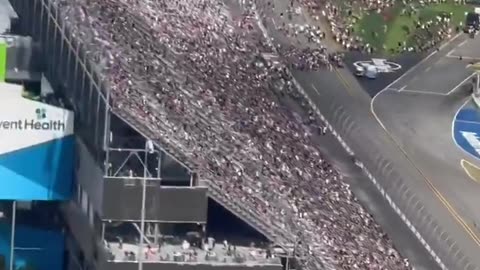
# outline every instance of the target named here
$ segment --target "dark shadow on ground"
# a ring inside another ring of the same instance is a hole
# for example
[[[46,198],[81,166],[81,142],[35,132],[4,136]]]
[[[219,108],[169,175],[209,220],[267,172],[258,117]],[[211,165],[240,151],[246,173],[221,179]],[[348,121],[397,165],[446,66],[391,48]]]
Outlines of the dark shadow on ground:
[[[423,59],[426,55],[426,53],[407,53],[394,57],[388,57],[375,55],[365,54],[357,52],[350,52],[345,54],[345,63],[347,68],[354,74],[355,69],[353,63],[357,61],[367,61],[373,58],[377,58],[386,59],[389,61],[394,62],[402,66],[401,70],[391,73],[380,73],[376,79],[369,79],[361,77],[357,78],[359,82],[366,92],[372,97],[387,86],[392,82],[398,78],[408,70]]]
[[[213,200],[208,198],[208,209],[207,232],[207,236],[215,238],[218,242],[223,242],[224,239],[236,245],[249,246],[250,243],[265,243],[269,241],[261,234],[232,213]]]

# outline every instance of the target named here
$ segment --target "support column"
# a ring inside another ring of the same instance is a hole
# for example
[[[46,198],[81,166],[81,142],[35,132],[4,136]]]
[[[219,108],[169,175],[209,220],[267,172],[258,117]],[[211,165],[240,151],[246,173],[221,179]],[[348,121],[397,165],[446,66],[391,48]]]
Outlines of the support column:
[[[141,222],[140,231],[140,243],[139,245],[137,259],[139,263],[138,268],[140,270],[144,269],[143,268],[143,257],[144,245],[145,223],[145,217],[146,189],[147,167],[148,158],[147,145],[147,143],[145,147],[144,164],[144,173],[142,181],[142,192],[141,213],[141,217],[140,224]]]
[[[157,245],[158,245],[159,241],[158,242],[159,234],[159,225],[156,221],[154,228],[154,244]]]
[[[146,183],[148,175],[148,154],[154,154],[154,149],[153,142],[149,140],[145,141],[144,158],[144,162],[143,167],[144,165],[143,176],[142,185],[141,220],[141,226],[140,230],[141,230],[139,250],[138,259],[139,264],[138,266],[138,270],[142,270],[143,268],[144,235],[145,233],[145,211],[146,211],[145,207],[146,201]]]
[[[158,151],[158,155],[157,172],[157,178],[161,179],[160,180],[161,182],[162,172],[162,163],[163,155],[163,151]]]
[[[476,96],[480,96],[480,71],[477,71],[476,74],[475,79],[476,77],[476,81],[475,83],[476,87],[475,88],[475,93],[478,95]]]
[[[106,228],[105,223],[106,222],[102,221],[102,226],[101,230],[102,229],[101,233],[101,237],[102,243],[105,239],[105,230]]]
[[[14,257],[15,243],[15,239],[16,219],[16,201],[13,201],[12,208],[12,212],[11,231],[10,252],[10,257],[9,268],[10,270],[14,270],[15,265],[14,264]]]

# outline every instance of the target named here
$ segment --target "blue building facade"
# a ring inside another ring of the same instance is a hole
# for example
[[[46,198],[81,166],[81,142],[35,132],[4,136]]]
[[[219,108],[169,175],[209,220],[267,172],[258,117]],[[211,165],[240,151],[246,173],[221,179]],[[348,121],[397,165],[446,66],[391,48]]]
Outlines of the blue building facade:
[[[24,88],[20,85],[0,82],[0,247],[0,269],[37,270],[64,270],[65,234],[56,212],[60,203],[72,199],[74,182],[75,160],[74,116],[71,111],[24,97]]]
[[[50,230],[24,225],[16,225],[15,232],[14,259],[13,268],[19,270],[23,269],[36,270],[62,270],[64,262],[63,258],[65,247],[64,235],[59,230]],[[12,226],[9,224],[0,224],[0,255],[4,264],[2,269],[8,269],[11,252],[11,240],[10,236],[12,231]]]

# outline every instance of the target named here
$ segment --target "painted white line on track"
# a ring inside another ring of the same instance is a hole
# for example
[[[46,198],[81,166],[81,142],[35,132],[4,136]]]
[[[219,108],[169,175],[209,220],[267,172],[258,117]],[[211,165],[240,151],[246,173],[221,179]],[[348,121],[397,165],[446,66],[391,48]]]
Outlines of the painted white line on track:
[[[311,84],[312,87],[316,93],[320,96],[322,96],[320,92],[316,87],[314,84]]]
[[[398,78],[388,85],[383,89],[376,94],[372,99],[370,103],[370,110],[373,115],[377,121],[383,129],[387,130],[385,126],[379,118],[375,112],[374,107],[374,103],[375,99],[385,91],[391,88],[391,86],[392,86],[403,78],[407,75],[412,72],[419,66],[425,62],[430,58],[433,56],[442,49],[444,48],[452,42],[462,35],[462,33],[458,33],[458,34],[448,41],[440,46],[439,48],[431,53],[419,62],[412,67]],[[453,48],[449,53],[454,50]]]
[[[376,94],[378,95],[383,91],[389,88],[402,79],[407,75],[409,74],[419,66],[425,62],[430,58],[438,52],[436,51],[433,52],[423,59],[422,60],[407,71],[398,78],[385,87],[385,88],[378,93]]]
[[[461,47],[466,44],[468,40],[465,40],[461,42],[458,46],[459,47]]]
[[[461,88],[462,84],[463,85],[471,78],[476,74],[474,73],[471,74],[466,78],[458,84],[451,90],[446,94],[449,95],[456,91],[457,89]]]
[[[465,60],[479,60],[480,58],[480,57],[472,57],[457,55],[447,55],[444,57],[451,58],[455,58],[459,59],[460,57]]]
[[[375,100],[382,92],[387,91],[390,87],[396,83],[404,77],[409,73],[413,72],[416,68],[430,58],[436,53],[442,49],[450,43],[459,37],[463,33],[459,33],[454,37],[446,43],[442,45],[439,49],[433,52],[414,66],[401,76],[375,95],[372,99],[370,105],[370,110],[379,125],[384,129],[387,134],[389,134],[389,132],[385,125],[380,119],[375,110],[374,104]],[[416,234],[417,237],[422,240],[422,243],[427,249],[438,264],[440,265],[441,269],[446,270],[447,268],[440,258],[436,253],[428,244],[419,233],[419,235]],[[434,186],[432,186],[433,193],[438,197],[441,202],[445,205],[444,201],[442,199],[443,196],[437,192]],[[406,222],[409,227],[413,227],[411,232],[417,232],[417,231],[407,218],[404,222]],[[452,121],[452,138],[454,140],[453,132],[454,121],[455,117]],[[455,215],[447,208],[450,214],[452,214],[455,219],[457,219]],[[395,139],[389,135],[391,139],[395,142]],[[470,99],[469,99],[464,103],[467,104]],[[430,181],[427,178],[424,179],[428,182]],[[454,141],[458,148],[458,145],[455,140]],[[421,174],[423,172],[419,171]]]
[[[442,93],[428,91],[414,90],[404,89],[406,90],[404,90],[398,92],[412,93],[421,94],[430,95],[434,95],[445,96],[448,94]]]
[[[441,258],[437,255],[436,251],[431,248],[428,242],[424,240],[423,236],[418,231],[415,226],[401,210],[397,206],[396,208],[395,202],[391,200],[389,196],[367,169],[363,166],[363,162],[361,167],[366,173],[369,178],[375,185],[382,195],[400,216],[407,226],[427,250],[430,254],[435,260],[435,262],[439,265],[442,270],[448,270]],[[379,118],[375,112],[374,107],[374,99],[380,94],[376,94],[372,100],[370,109],[372,114],[383,129],[388,133],[388,131],[383,123]],[[380,92],[382,92],[389,89],[385,89]],[[394,140],[391,136],[390,139]]]
[[[425,62],[429,59],[446,46],[448,45],[459,37],[460,37],[462,33],[460,33],[456,35],[451,39],[445,43],[441,45],[438,49],[432,52],[427,56],[419,62],[412,67],[398,78],[388,85],[382,90],[378,93],[376,94],[378,95],[384,90],[388,89],[389,88],[393,85],[412,72],[419,66]]]
[[[272,22],[275,29],[277,29],[276,23],[274,18],[272,16],[271,18]]]
[[[470,167],[471,166],[477,169],[478,170],[480,170],[480,168],[474,164],[468,161],[469,160],[462,159],[460,163],[461,166],[464,170],[471,180],[477,183],[479,183],[478,179],[471,174],[470,170],[467,169],[465,165],[465,163],[468,163]]]
[[[451,57],[451,55],[456,49],[457,48],[452,48],[446,55],[445,57]]]
[[[398,88],[398,92],[399,92],[403,91],[406,87],[408,85],[405,85],[399,89]]]
[[[475,124],[479,124],[480,126],[480,122],[478,121],[463,120],[455,120],[458,122],[466,123]]]
[[[431,66],[429,66],[425,69],[425,72],[431,71],[429,70],[433,67]]]

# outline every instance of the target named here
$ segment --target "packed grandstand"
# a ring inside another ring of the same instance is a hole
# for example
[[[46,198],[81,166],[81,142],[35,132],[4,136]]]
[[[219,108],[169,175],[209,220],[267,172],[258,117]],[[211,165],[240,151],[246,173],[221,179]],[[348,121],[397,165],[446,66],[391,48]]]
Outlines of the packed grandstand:
[[[306,269],[409,269],[409,263],[394,248],[392,242],[357,199],[336,169],[330,164],[317,147],[313,137],[325,134],[325,127],[293,86],[287,64],[281,61],[274,64],[258,64],[259,56],[283,51],[272,47],[256,25],[255,2],[246,3],[251,9],[238,13],[221,0],[54,0],[72,32],[98,66],[105,80],[109,82],[114,109],[154,135],[154,139],[174,155],[196,170],[200,179],[207,179],[222,189],[230,199],[240,202],[283,232],[288,241],[296,241]],[[329,55],[326,49],[320,47],[308,52],[309,66],[320,68],[332,65],[336,58]],[[304,116],[290,111],[279,101],[286,94],[301,103],[306,112]],[[279,58],[288,62],[289,57]]]

